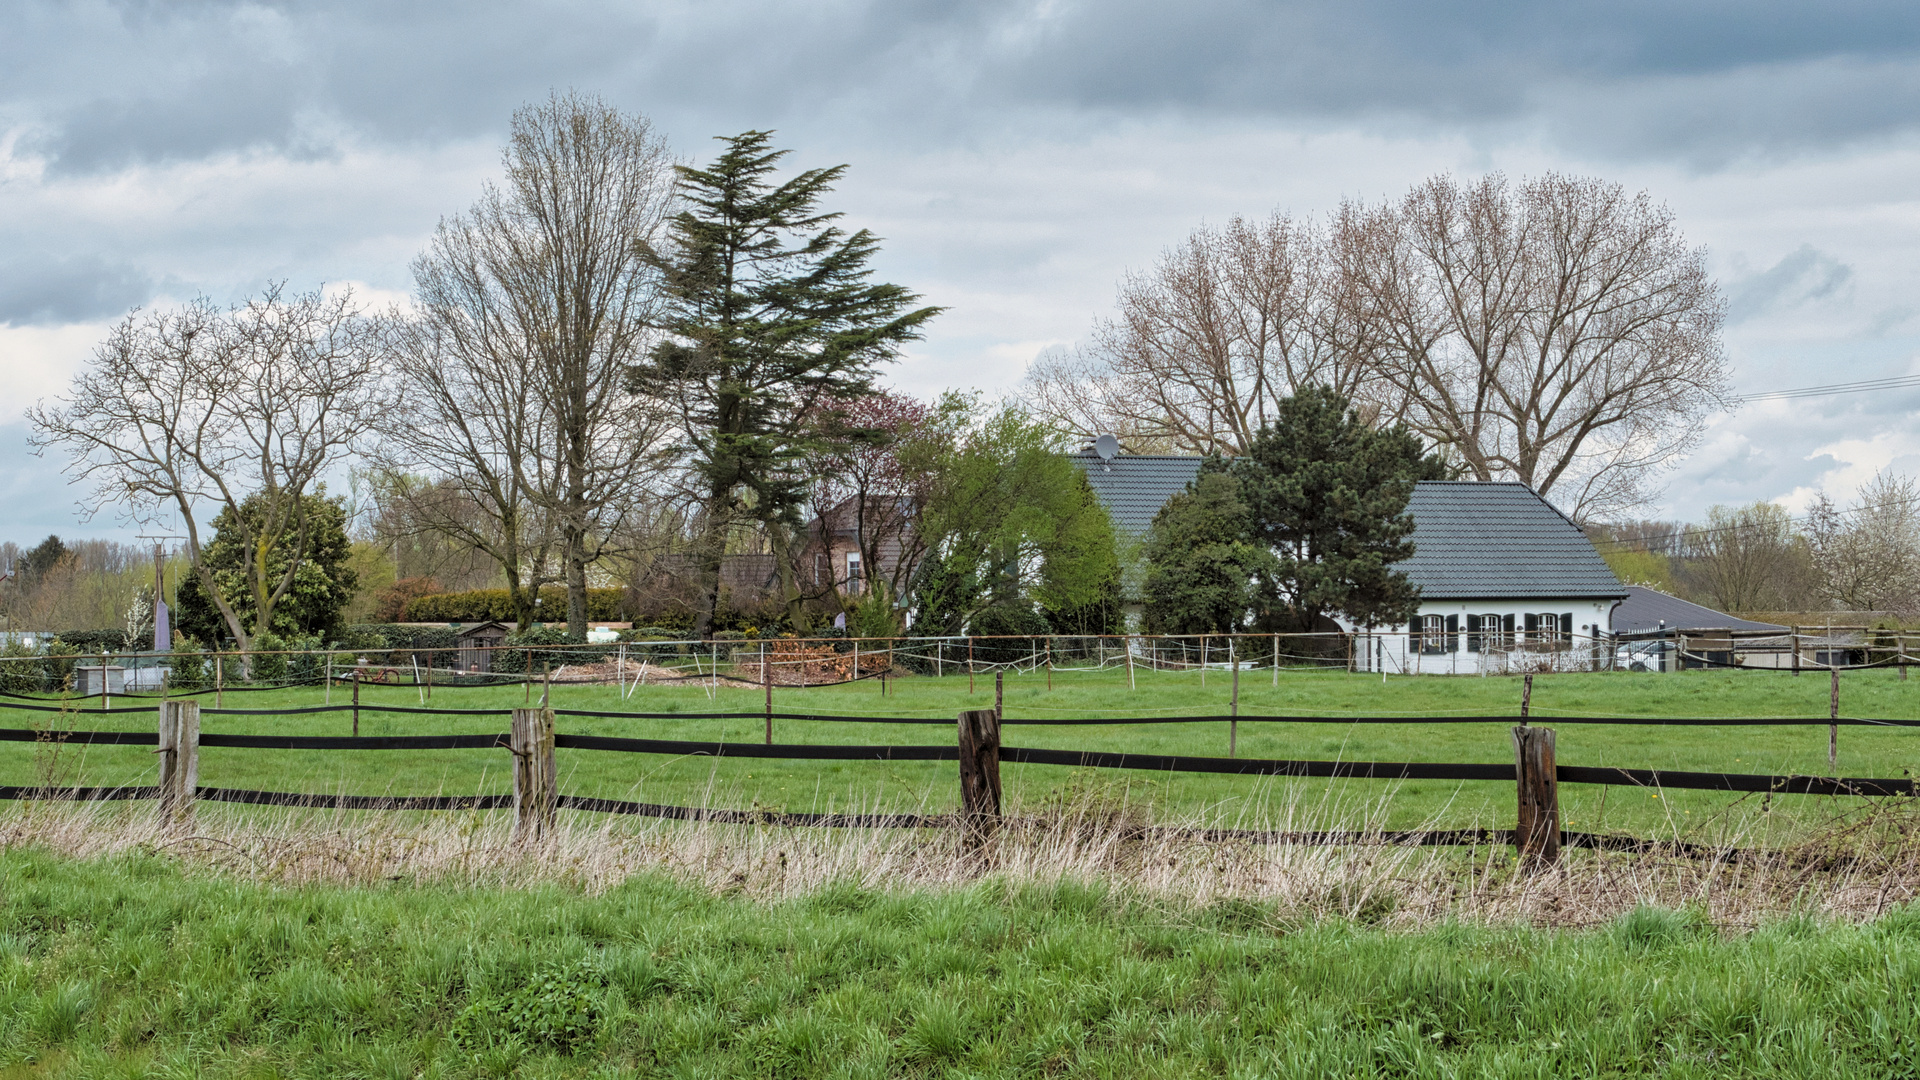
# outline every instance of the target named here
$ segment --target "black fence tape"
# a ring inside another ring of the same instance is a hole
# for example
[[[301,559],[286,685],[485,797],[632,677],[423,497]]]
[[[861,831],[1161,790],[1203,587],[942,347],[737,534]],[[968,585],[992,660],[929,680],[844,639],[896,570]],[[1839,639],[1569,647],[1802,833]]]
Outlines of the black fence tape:
[[[1806,775],[1770,776],[1766,775],[1592,767],[1559,765],[1556,769],[1557,779],[1563,783],[1763,793],[1880,796],[1913,796],[1920,793],[1920,785],[1910,778],[1835,778]]]
[[[196,798],[217,802],[284,807],[350,810],[415,810],[438,811],[512,808],[512,795],[435,796],[375,796],[333,795],[212,788],[199,788]]]
[[[24,729],[0,729],[0,741],[39,742],[97,745],[133,745],[158,746],[158,736],[156,732],[71,731]]]
[[[488,749],[508,746],[508,736],[504,734],[397,736],[287,736],[211,733],[203,733],[200,738],[201,747],[276,749],[370,750]]]
[[[632,815],[676,820],[713,822],[717,823],[795,827],[895,828],[927,828],[952,824],[956,819],[948,815],[885,814],[847,814],[699,808],[564,795],[558,797],[558,808],[601,813]]]
[[[0,785],[0,800],[104,801],[141,800],[158,799],[159,787],[151,786],[90,787],[64,787]]]

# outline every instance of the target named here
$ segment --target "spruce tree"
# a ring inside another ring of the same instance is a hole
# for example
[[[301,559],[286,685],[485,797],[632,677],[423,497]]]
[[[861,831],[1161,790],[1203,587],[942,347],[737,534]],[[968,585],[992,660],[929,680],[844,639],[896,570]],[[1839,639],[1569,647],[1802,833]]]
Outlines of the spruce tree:
[[[1307,386],[1279,404],[1273,423],[1263,427],[1231,468],[1251,514],[1253,537],[1272,549],[1278,561],[1264,587],[1262,626],[1283,632],[1324,630],[1327,616],[1337,612],[1364,626],[1401,623],[1418,608],[1418,588],[1392,565],[1412,555],[1413,520],[1405,511],[1417,481],[1445,478],[1445,468],[1404,425],[1381,430],[1366,423],[1343,396],[1325,387]]]
[[[862,434],[837,420],[843,405],[871,392],[878,365],[892,358],[940,308],[914,306],[920,297],[900,285],[871,282],[869,265],[880,243],[867,229],[848,233],[834,224],[840,215],[818,207],[846,166],[807,170],[776,184],[773,171],[788,151],[772,149],[769,132],[751,131],[722,140],[726,149],[708,168],[679,167],[686,210],[671,219],[671,245],[653,253],[667,296],[663,340],[631,374],[631,389],[667,401],[677,412],[682,445],[697,481],[702,514],[697,549],[700,595],[695,630],[704,637],[712,630],[728,536],[740,525],[755,524],[767,530],[784,562],[784,539],[796,535],[813,463],[833,455]]]

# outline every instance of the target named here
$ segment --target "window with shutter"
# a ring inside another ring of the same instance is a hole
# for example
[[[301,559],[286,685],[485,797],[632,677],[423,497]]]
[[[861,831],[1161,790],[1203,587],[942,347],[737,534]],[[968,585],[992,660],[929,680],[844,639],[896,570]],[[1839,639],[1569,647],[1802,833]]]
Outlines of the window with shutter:
[[[1560,643],[1559,620],[1557,615],[1550,613],[1543,613],[1537,616],[1538,624],[1538,640],[1545,644],[1552,645]]]
[[[1512,616],[1502,616],[1494,614],[1481,615],[1483,650],[1488,651],[1500,651],[1506,649],[1512,628]]]
[[[1438,654],[1445,651],[1445,621],[1440,615],[1431,614],[1422,617],[1422,629],[1421,652],[1428,654]]]
[[[1540,618],[1538,614],[1529,613],[1524,616],[1524,625],[1525,641],[1529,643],[1535,643],[1539,640],[1540,628]]]

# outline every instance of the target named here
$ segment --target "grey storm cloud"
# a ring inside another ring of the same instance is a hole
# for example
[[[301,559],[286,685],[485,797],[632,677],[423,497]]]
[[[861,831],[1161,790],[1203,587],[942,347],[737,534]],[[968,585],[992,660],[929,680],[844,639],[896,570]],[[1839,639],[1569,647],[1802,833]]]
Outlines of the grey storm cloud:
[[[0,323],[27,325],[80,322],[121,314],[150,297],[156,284],[150,276],[129,265],[92,255],[56,257],[14,254],[0,263]]]
[[[496,132],[512,106],[559,86],[602,92],[641,110],[776,123],[829,111],[868,113],[928,135],[1007,123],[1009,109],[1186,110],[1336,119],[1376,115],[1455,125],[1541,119],[1559,140],[1592,142],[1619,155],[1715,159],[1843,141],[1911,127],[1920,111],[1920,79],[1874,72],[1920,53],[1920,8],[1899,3],[1581,3],[1203,0],[1176,5],[1138,0],[778,3],[640,6],[583,0],[571,3],[205,2],[187,3],[28,0],[0,46],[0,120],[33,125],[35,147],[62,170],[85,171],[261,147],[297,156],[322,153],[341,132],[403,142]]]
[[[1735,324],[1811,301],[1832,297],[1852,279],[1854,269],[1804,243],[1767,270],[1731,284],[1728,290],[1727,321]]]

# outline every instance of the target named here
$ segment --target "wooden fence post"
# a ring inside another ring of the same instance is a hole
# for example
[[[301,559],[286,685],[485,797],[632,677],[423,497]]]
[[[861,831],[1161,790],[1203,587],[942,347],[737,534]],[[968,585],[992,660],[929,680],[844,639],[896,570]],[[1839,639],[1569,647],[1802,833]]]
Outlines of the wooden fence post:
[[[1210,635],[1201,635],[1200,664],[1200,685],[1203,690],[1206,686],[1207,665],[1210,649]]]
[[[996,726],[1003,715],[1003,670],[995,670],[995,688],[994,713]]]
[[[161,814],[168,823],[182,821],[190,814],[197,787],[197,762],[200,704],[193,700],[168,700],[161,702],[158,721],[159,797]]]
[[[771,668],[768,658],[766,644],[763,640],[761,644],[761,661],[763,681],[765,688],[765,745],[772,745],[773,739],[773,686],[771,676]]]
[[[1523,679],[1523,694],[1520,712],[1521,726],[1526,726],[1530,715],[1530,702],[1533,679],[1532,673],[1526,673]]]
[[[1239,678],[1239,670],[1237,660],[1236,639],[1229,635],[1229,662],[1232,669],[1232,678],[1229,758],[1237,756],[1237,725]]]
[[[554,713],[549,708],[520,708],[512,711],[509,749],[515,757],[512,788],[515,822],[515,840],[538,840],[552,827],[557,801],[557,768],[555,758]]]
[[[974,691],[975,660],[974,655],[974,645],[972,635],[967,635],[967,663],[969,682],[969,694],[971,695]]]
[[[1002,790],[999,768],[1000,724],[997,710],[965,710],[958,714],[958,743],[964,844],[968,851],[977,850],[992,835],[999,823]]]
[[[1136,690],[1133,649],[1134,641],[1132,636],[1128,635],[1125,641],[1127,674],[1129,690],[1132,691]]]
[[[1830,773],[1837,776],[1837,722],[1839,710],[1840,674],[1838,667],[1831,667],[1829,749],[1829,759]]]
[[[352,706],[352,736],[358,737],[360,713],[359,709],[360,703],[360,692],[361,672],[359,667],[356,663],[353,675]]]
[[[1517,815],[1514,839],[1516,854],[1524,868],[1539,868],[1558,861],[1561,840],[1555,760],[1555,734],[1553,730],[1522,725],[1511,728],[1516,757]]]

